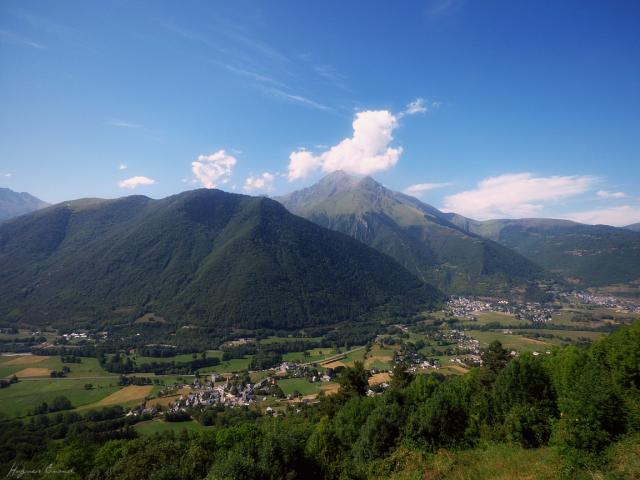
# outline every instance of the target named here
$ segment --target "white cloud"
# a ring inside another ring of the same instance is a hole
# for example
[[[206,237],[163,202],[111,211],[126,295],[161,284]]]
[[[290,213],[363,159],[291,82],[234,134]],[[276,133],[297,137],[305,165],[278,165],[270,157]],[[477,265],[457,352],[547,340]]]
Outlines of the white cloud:
[[[247,177],[245,180],[244,187],[243,187],[245,191],[251,191],[255,190],[266,191],[271,191],[273,182],[275,180],[275,176],[269,172],[265,172],[260,175]]]
[[[288,170],[288,177],[290,181],[305,177],[315,170],[320,169],[325,172],[340,170],[358,174],[368,174],[389,169],[397,163],[402,153],[402,147],[394,148],[389,146],[393,139],[392,133],[398,124],[396,117],[387,110],[365,111],[357,113],[353,122],[353,136],[343,140],[338,144],[317,155],[305,150],[299,150],[290,154],[290,160]]]
[[[621,192],[609,192],[604,190],[600,190],[596,193],[598,197],[607,199],[612,198],[617,199],[622,198],[626,198],[627,196],[625,193]]]
[[[6,172],[8,173],[4,173],[1,175],[7,178],[11,178],[13,175],[12,173]]]
[[[119,120],[111,120],[105,123],[107,124],[107,125],[118,128],[122,128],[133,129],[142,128],[142,125]]]
[[[454,212],[480,220],[495,218],[531,217],[539,215],[546,203],[577,195],[585,192],[598,180],[593,176],[565,176],[535,177],[530,173],[520,173],[518,174],[507,174],[482,180],[475,189],[462,192],[445,197],[445,210]]]
[[[616,226],[624,226],[635,223],[640,222],[640,206],[624,205],[620,206],[580,212],[576,212],[565,215],[561,217],[582,223],[593,224],[602,224]]]
[[[427,107],[426,106],[423,98],[418,98],[408,104],[404,112],[407,115],[412,115],[420,113],[423,113],[427,111]]]
[[[235,157],[226,153],[225,149],[222,149],[210,155],[199,155],[196,161],[192,162],[192,171],[196,179],[206,188],[216,188],[217,183],[227,183],[232,173],[233,168],[237,162]]]
[[[449,182],[445,182],[443,183],[425,183],[415,184],[408,187],[403,190],[403,192],[409,195],[414,196],[418,196],[427,191],[447,187],[454,184]]]
[[[127,168],[128,168],[126,164],[120,164],[118,168],[119,170],[124,171],[122,170],[127,170]]]
[[[119,182],[118,184],[120,188],[133,189],[140,185],[151,185],[156,183],[156,181],[152,179],[145,176],[135,176],[128,179]]]

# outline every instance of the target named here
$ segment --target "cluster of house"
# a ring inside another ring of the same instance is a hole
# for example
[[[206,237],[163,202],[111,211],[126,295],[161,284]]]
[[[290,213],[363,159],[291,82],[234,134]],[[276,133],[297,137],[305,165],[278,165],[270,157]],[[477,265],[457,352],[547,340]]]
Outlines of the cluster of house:
[[[185,388],[191,392],[182,394],[170,405],[168,411],[173,413],[183,411],[189,408],[207,407],[216,404],[232,407],[243,406],[247,406],[254,402],[260,391],[271,383],[274,379],[266,378],[254,384],[249,383],[245,384],[231,383],[229,377],[222,379],[213,374],[203,381],[197,377],[193,385],[186,385]]]
[[[480,300],[464,297],[451,297],[447,302],[446,307],[449,314],[460,318],[473,319],[477,313],[489,311],[511,314],[517,319],[524,319],[536,323],[545,323],[551,320],[555,310],[550,306],[539,303],[515,303],[505,300],[492,301]]]
[[[574,291],[569,294],[564,294],[564,297],[570,302],[576,302],[593,305],[600,306],[632,313],[640,313],[640,304],[627,300],[625,300],[611,296],[596,295],[580,291]]]

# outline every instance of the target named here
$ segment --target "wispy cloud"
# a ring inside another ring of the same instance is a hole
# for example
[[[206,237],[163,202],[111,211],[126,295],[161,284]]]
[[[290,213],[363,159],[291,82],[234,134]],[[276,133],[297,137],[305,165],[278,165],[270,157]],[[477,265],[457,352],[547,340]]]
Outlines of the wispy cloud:
[[[134,189],[141,185],[152,185],[156,183],[155,180],[145,176],[135,176],[119,182],[118,185],[121,188],[130,189]]]
[[[8,30],[0,29],[0,41],[4,43],[16,45],[20,46],[24,46],[37,49],[45,49],[48,47],[43,44],[22,36],[14,32]]]
[[[136,129],[143,128],[143,126],[139,124],[132,123],[120,120],[110,120],[106,122],[106,125],[118,128],[132,129]]]
[[[327,106],[310,99],[303,96],[290,93],[284,91],[276,88],[272,88],[267,90],[274,96],[279,97],[314,108],[320,110],[326,111],[332,109]]]
[[[398,114],[398,118],[410,115],[414,115],[428,112],[430,110],[438,108],[443,104],[437,101],[426,101],[423,98],[419,97],[407,104],[404,110]]]
[[[12,173],[8,172],[6,173],[4,173],[0,174],[0,176],[7,178],[11,178],[13,175]]]
[[[121,163],[118,168],[121,171],[127,170],[127,168],[128,168],[126,164],[123,164]]]
[[[444,16],[452,14],[461,9],[465,2],[465,0],[429,0],[426,5],[425,12],[426,15],[431,18],[435,18]]]
[[[637,206],[627,205],[570,213],[561,217],[563,218],[576,221],[581,223],[594,224],[602,224],[616,226],[624,226],[640,222],[640,205]]]
[[[403,192],[409,195],[414,196],[419,196],[424,193],[431,190],[443,188],[453,185],[453,183],[449,182],[445,182],[441,183],[421,183],[412,185],[404,189]]]
[[[595,177],[586,175],[537,177],[530,173],[519,173],[517,174],[507,174],[488,178],[481,181],[476,188],[445,197],[445,210],[454,212],[480,220],[499,218],[530,217],[539,216],[545,206],[552,202],[584,193],[588,190],[599,180]]]
[[[598,197],[604,199],[617,199],[626,198],[627,196],[625,193],[621,192],[609,192],[604,190],[600,190],[596,193]]]

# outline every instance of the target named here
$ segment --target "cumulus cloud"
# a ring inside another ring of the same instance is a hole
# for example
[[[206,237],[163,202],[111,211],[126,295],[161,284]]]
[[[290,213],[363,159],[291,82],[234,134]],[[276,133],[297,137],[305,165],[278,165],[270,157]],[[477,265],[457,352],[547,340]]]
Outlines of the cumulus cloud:
[[[273,182],[276,176],[268,172],[264,172],[260,175],[247,177],[245,180],[244,187],[243,187],[245,191],[252,191],[256,190],[263,191],[271,191]]]
[[[215,188],[218,183],[227,183],[237,162],[235,157],[226,153],[225,149],[222,149],[210,155],[199,155],[196,161],[192,162],[192,171],[196,179],[206,188]]]
[[[443,183],[422,183],[411,185],[402,191],[408,195],[415,196],[419,196],[425,192],[430,190],[442,188],[447,187],[453,184],[449,182],[445,182]]]
[[[389,169],[397,163],[402,153],[402,147],[393,148],[389,146],[393,139],[392,133],[398,124],[397,119],[391,112],[384,110],[378,111],[365,111],[357,113],[353,122],[353,134],[351,138],[346,138],[339,143],[316,155],[311,152],[302,149],[291,153],[289,159],[288,176],[289,182],[305,177],[315,170],[320,169],[325,172],[341,170],[357,174],[368,174]]]
[[[624,226],[635,223],[640,222],[640,206],[623,205],[614,207],[571,213],[564,216],[562,218],[576,221],[581,223],[594,224],[602,224],[616,226]]]
[[[135,176],[128,179],[119,182],[118,184],[120,188],[133,189],[140,185],[151,185],[156,183],[156,181],[152,179],[145,176]]]
[[[538,216],[546,203],[577,195],[585,192],[598,180],[593,176],[564,176],[536,177],[530,173],[520,173],[518,174],[507,174],[488,178],[481,181],[476,188],[445,197],[445,210],[450,211],[481,220],[496,218],[509,218]]]
[[[613,199],[626,198],[627,196],[625,193],[621,192],[610,192],[603,190],[599,190],[596,195],[600,198],[608,199],[613,198]]]

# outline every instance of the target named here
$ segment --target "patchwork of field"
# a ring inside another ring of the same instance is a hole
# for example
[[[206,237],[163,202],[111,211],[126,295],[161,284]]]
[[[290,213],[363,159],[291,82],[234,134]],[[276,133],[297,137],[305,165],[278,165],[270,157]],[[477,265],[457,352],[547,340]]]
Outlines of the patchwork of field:
[[[19,372],[23,371],[21,376],[47,376],[53,370],[60,371],[66,366],[71,370],[66,376],[71,378],[78,377],[114,377],[115,375],[106,371],[101,368],[97,359],[93,358],[81,357],[81,363],[62,363],[60,356],[20,355],[18,356],[0,356],[0,378],[4,378],[14,374],[20,377]],[[38,375],[33,374],[34,368],[39,369]],[[23,370],[30,369],[25,373]],[[49,372],[44,373],[45,369]]]
[[[393,361],[395,350],[388,348],[384,348],[377,344],[376,343],[364,357],[364,367],[370,369],[379,369],[383,370],[392,368]]]
[[[14,373],[18,378],[33,377],[47,377],[51,375],[52,370],[47,368],[35,367],[29,367]]]

